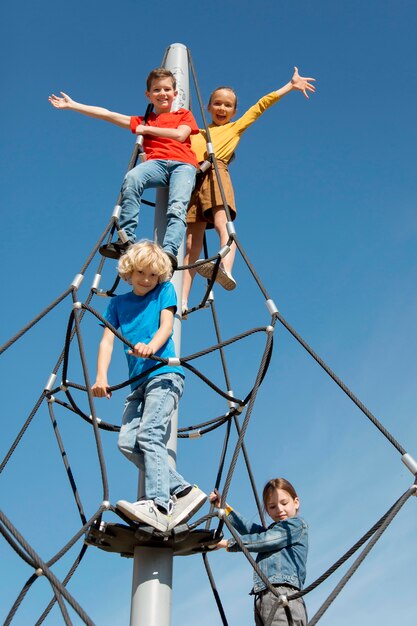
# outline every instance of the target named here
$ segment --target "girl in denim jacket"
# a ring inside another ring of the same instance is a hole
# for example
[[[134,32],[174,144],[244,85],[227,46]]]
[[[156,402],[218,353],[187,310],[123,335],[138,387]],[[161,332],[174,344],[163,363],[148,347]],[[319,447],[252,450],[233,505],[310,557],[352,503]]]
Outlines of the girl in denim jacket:
[[[241,542],[251,552],[256,553],[256,563],[279,593],[286,596],[301,589],[304,583],[306,574],[306,562],[308,547],[308,528],[306,522],[297,515],[299,507],[299,499],[293,485],[284,478],[276,478],[268,481],[263,490],[263,501],[265,510],[274,522],[267,528],[248,521],[226,504],[225,509],[228,519],[241,536]],[[254,585],[251,593],[255,595],[254,613],[256,626],[263,626],[276,602],[276,596],[269,590],[256,572],[254,572]],[[289,601],[289,606],[295,626],[305,626],[308,621],[303,598]],[[279,606],[276,611],[271,626],[288,626],[288,621],[283,606]],[[230,552],[237,552],[242,549],[234,539],[223,540],[218,543],[217,548],[224,548]],[[218,508],[221,504],[221,496],[217,493],[212,493],[209,500]]]

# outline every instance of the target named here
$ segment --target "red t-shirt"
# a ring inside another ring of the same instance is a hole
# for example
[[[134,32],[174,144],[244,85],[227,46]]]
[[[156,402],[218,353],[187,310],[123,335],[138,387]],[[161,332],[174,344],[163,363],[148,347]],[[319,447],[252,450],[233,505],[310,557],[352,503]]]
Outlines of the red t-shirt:
[[[198,163],[195,154],[191,148],[190,136],[182,143],[174,139],[163,137],[159,137],[143,135],[144,142],[143,146],[148,160],[171,160],[189,163],[197,167]],[[191,129],[191,134],[197,134],[199,131],[197,124],[192,113],[188,110],[182,108],[176,111],[158,114],[151,113],[146,124],[155,127],[175,129],[182,125],[188,125]],[[143,124],[144,116],[132,116],[130,120],[130,127],[134,134],[138,124]]]

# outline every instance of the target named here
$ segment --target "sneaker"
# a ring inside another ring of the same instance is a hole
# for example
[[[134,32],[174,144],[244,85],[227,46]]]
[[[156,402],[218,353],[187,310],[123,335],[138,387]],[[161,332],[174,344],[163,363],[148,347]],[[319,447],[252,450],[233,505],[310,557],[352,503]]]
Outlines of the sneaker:
[[[116,507],[126,515],[130,519],[136,522],[145,524],[151,526],[160,531],[164,532],[168,530],[168,524],[170,520],[170,516],[160,511],[153,500],[142,500],[132,503],[124,500],[120,500],[116,503]]]
[[[123,243],[119,238],[117,241],[102,245],[99,249],[100,254],[105,257],[114,259],[118,260],[127,250],[133,243],[129,241]]]
[[[216,280],[221,286],[227,290],[233,290],[236,286],[236,282],[230,273],[227,272],[220,263],[217,274]],[[215,262],[213,261],[206,262],[202,261],[196,268],[196,271],[201,275],[210,280],[213,274],[215,266]]]
[[[181,497],[173,496],[173,511],[168,524],[168,531],[177,525],[188,520],[204,503],[207,499],[207,495],[195,485],[193,485],[187,494]]]
[[[171,264],[173,273],[177,269],[178,265],[177,257],[172,253],[167,251],[168,250],[164,250],[165,254],[169,257]]]

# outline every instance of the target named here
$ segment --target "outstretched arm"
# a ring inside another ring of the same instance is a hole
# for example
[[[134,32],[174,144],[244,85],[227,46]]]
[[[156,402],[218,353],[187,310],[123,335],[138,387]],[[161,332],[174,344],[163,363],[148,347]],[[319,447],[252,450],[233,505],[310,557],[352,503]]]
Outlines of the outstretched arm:
[[[277,95],[281,97],[289,93],[294,90],[300,90],[308,100],[308,91],[315,93],[315,86],[310,83],[315,82],[315,79],[310,77],[301,77],[298,72],[298,68],[294,66],[294,73],[290,81],[285,85],[276,91]]]
[[[57,109],[67,109],[76,111],[90,117],[101,119],[121,127],[130,129],[130,116],[125,115],[115,112],[113,112],[101,107],[86,105],[75,101],[67,94],[60,92],[62,97],[59,97],[53,94],[48,98],[49,102]]]

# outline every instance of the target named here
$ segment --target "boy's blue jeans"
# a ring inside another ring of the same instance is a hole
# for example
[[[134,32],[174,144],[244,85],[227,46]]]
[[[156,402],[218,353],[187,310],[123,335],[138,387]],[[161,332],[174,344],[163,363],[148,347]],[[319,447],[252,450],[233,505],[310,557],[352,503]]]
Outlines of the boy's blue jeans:
[[[135,242],[135,234],[138,223],[141,197],[144,189],[168,186],[167,226],[162,248],[176,256],[185,233],[187,209],[195,181],[196,169],[192,164],[168,160],[150,160],[141,163],[127,173],[122,186],[122,194],[121,213],[119,221],[120,227],[124,229],[129,240]]]
[[[142,382],[126,399],[122,422],[118,440],[118,446],[121,452],[140,469],[144,472],[145,496],[167,510],[170,496],[178,493],[190,485],[187,481],[170,466],[166,444],[169,436],[170,421],[183,392],[184,380],[180,374],[172,372],[152,377]]]

